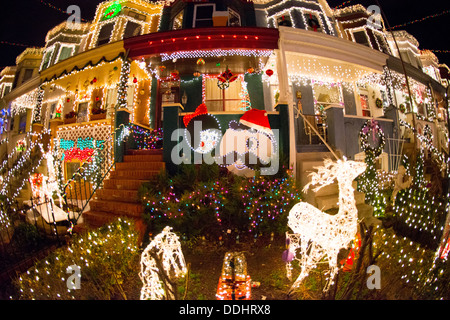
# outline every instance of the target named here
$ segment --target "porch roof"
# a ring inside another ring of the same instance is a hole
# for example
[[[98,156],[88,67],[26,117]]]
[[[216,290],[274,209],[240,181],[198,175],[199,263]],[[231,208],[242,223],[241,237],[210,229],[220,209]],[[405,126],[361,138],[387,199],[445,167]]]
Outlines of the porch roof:
[[[135,59],[140,59],[171,52],[197,50],[228,49],[278,49],[278,45],[279,33],[277,29],[273,29],[256,27],[214,27],[210,28],[200,28],[177,30],[153,33],[130,38],[124,40],[124,48],[129,51],[129,57]]]

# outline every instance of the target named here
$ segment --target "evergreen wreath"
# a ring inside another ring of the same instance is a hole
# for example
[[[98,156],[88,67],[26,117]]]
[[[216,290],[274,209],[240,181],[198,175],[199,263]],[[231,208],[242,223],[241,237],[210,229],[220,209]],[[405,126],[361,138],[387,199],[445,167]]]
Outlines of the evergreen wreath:
[[[375,102],[376,103],[376,107],[378,108],[382,108],[383,107],[383,103],[381,99],[379,98],[377,98]]]
[[[384,133],[378,123],[378,122],[372,119],[365,122],[360,132],[360,136],[361,146],[366,155],[375,158],[382,154],[385,144],[385,137]],[[370,132],[372,137],[374,143],[375,143],[378,135],[378,144],[375,148],[370,145],[369,140]]]

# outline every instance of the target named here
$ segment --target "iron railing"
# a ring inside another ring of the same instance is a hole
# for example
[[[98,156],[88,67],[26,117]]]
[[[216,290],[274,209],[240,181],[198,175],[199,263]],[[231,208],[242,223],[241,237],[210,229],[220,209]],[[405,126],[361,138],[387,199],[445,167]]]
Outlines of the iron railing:
[[[94,148],[94,152],[91,161],[85,163],[77,169],[73,176],[66,184],[63,191],[65,204],[65,208],[69,215],[69,219],[74,225],[78,224],[80,218],[83,212],[88,211],[89,202],[93,198],[96,191],[103,186],[103,182],[109,175],[111,171],[115,166],[116,162],[113,152],[113,145],[123,146],[122,153],[126,154],[128,150],[135,150],[158,149],[162,148],[162,143],[163,135],[161,130],[155,130],[135,124],[120,125],[111,135],[109,140],[105,142],[105,148]]]
[[[112,138],[109,141],[105,142],[105,146],[99,147],[95,147],[92,155],[90,161],[87,161],[81,166],[77,170],[73,175],[66,183],[63,188],[64,208],[68,214],[69,221],[76,225],[82,215],[88,208],[89,203],[98,189],[102,187],[104,181],[111,171],[115,164],[112,145],[111,146]],[[62,166],[63,162],[59,165]]]

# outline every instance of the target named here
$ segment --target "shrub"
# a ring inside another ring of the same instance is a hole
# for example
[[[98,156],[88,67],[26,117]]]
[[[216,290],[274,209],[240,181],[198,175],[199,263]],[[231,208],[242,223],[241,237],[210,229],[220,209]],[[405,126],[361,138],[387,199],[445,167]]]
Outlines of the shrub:
[[[220,168],[216,165],[202,165],[183,165],[179,173],[170,177],[162,173],[156,182],[145,184],[140,190],[141,200],[146,209],[145,217],[151,228],[156,231],[169,224],[180,232],[189,237],[193,237],[201,235],[209,235],[215,238],[228,229],[244,232],[248,231],[259,233],[282,233],[286,231],[287,215],[291,207],[301,199],[289,172],[285,172],[277,176],[257,176],[253,178],[238,177]]]
[[[138,270],[139,266],[138,234],[134,228],[134,223],[120,219],[113,223],[97,230],[74,237],[73,241],[66,247],[59,248],[46,259],[38,262],[29,270],[18,278],[15,283],[20,293],[20,299],[53,300],[67,300],[74,299],[78,300],[93,299],[103,300],[128,298],[125,292],[132,292],[139,283]],[[74,265],[80,267],[81,275],[80,290],[68,290],[67,282],[72,273],[67,273],[67,268]]]

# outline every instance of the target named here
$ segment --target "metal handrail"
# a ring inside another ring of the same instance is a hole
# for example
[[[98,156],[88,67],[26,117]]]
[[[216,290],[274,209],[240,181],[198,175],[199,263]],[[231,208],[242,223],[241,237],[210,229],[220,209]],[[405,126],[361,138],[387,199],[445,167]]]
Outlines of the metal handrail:
[[[301,116],[306,124],[312,129],[324,144],[337,160],[339,160],[340,159],[330,146],[320,134],[316,128],[308,121],[303,113],[294,105],[293,107],[294,107],[297,112],[297,114]]]
[[[94,188],[88,193],[85,186],[84,188],[85,202],[79,209],[78,205],[79,201],[76,186],[75,189],[75,200],[77,204],[76,216],[73,222],[74,222],[75,226],[78,223],[79,219],[96,192],[102,184],[105,179],[111,171],[111,170],[116,164],[114,157],[111,152],[106,149],[101,150],[99,147],[95,147],[94,150],[93,157],[97,154],[101,153],[105,153],[105,155],[102,160],[102,161],[106,162],[108,158],[113,160],[112,161],[111,165],[105,169],[104,173],[99,177],[98,182],[94,184]],[[67,197],[68,193],[68,189],[73,181],[75,184],[78,179],[81,187],[81,181],[87,181],[88,175],[84,172],[93,173],[89,169],[93,166],[92,162],[87,162],[77,169],[77,170],[64,186],[63,197],[67,210],[69,210],[69,203]],[[110,134],[113,135],[114,133]]]

